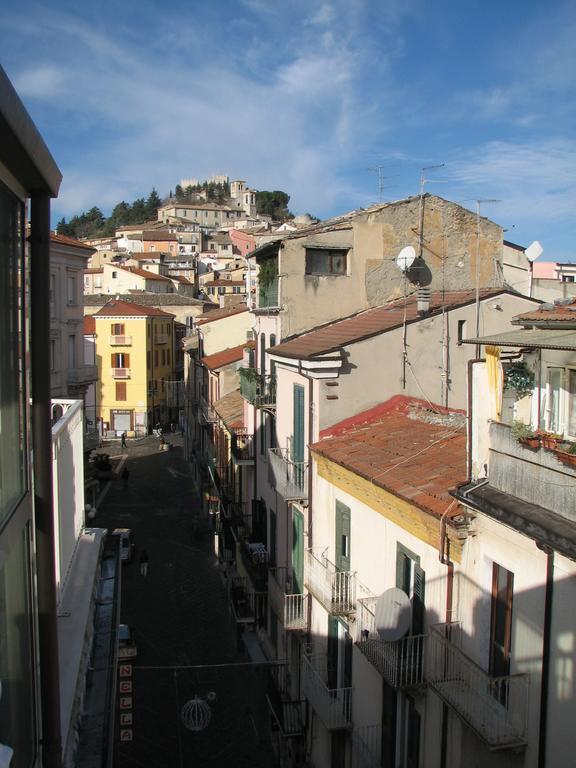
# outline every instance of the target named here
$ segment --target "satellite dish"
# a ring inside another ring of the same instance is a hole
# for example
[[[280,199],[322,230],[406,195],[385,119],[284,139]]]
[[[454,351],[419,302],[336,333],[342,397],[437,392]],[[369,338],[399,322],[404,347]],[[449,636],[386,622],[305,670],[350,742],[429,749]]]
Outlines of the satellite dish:
[[[531,245],[526,248],[525,253],[526,258],[531,262],[534,262],[543,253],[543,249],[539,241],[535,240]]]
[[[411,604],[408,595],[402,590],[398,588],[390,588],[383,593],[377,600],[375,610],[375,627],[378,634],[381,639],[388,642],[393,642],[402,638],[410,628],[411,612]]]
[[[404,272],[408,271],[414,262],[416,258],[416,252],[413,246],[405,246],[400,252],[396,260],[397,266]]]

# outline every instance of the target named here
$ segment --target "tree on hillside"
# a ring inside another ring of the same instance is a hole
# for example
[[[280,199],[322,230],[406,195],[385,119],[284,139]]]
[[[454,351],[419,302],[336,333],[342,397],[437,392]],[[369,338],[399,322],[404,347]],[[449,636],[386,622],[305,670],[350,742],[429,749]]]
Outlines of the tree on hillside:
[[[161,198],[159,196],[157,190],[153,188],[146,201],[146,207],[147,219],[150,220],[156,219],[158,209],[162,204]]]
[[[275,220],[285,220],[293,217],[288,208],[288,204],[291,196],[282,191],[277,190],[273,191],[263,191],[256,191],[256,201],[257,211],[262,214],[270,215]]]

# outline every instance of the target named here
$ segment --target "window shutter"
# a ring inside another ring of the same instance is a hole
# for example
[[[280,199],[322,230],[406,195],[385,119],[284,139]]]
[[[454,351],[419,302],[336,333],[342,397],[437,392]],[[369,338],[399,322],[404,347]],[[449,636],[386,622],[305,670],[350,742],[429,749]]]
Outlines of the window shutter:
[[[330,615],[328,619],[327,657],[327,666],[328,686],[331,690],[337,687],[338,667],[338,620]]]
[[[304,459],[304,387],[294,383],[293,392],[293,428],[292,455],[291,457],[294,462],[302,462]]]
[[[416,563],[414,567],[413,602],[413,609],[412,634],[419,635],[424,633],[425,617],[425,574],[421,567]]]
[[[335,532],[336,536],[335,541],[335,564],[338,570],[345,571],[350,571],[350,546],[351,516],[350,509],[341,502],[336,500],[335,527]]]
[[[124,360],[124,365],[121,367],[129,368],[130,366],[130,354],[124,354],[123,356]]]
[[[293,530],[292,551],[292,560],[293,578],[292,593],[297,594],[303,594],[304,556],[304,515],[292,506],[293,519],[292,530]]]
[[[112,353],[111,356],[111,366],[112,368],[116,368],[120,367],[117,363],[117,353]]]

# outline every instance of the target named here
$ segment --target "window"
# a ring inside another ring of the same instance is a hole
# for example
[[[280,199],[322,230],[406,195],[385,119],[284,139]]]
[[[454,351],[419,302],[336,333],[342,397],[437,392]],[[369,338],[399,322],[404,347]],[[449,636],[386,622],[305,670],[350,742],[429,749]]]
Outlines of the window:
[[[111,334],[114,335],[124,335],[125,328],[124,324],[112,324],[111,327]]]
[[[126,382],[116,382],[115,385],[116,393],[115,391],[116,397],[116,401],[127,401],[127,386]]]
[[[167,350],[166,353],[166,361],[167,365],[170,365],[170,350]]]
[[[51,339],[50,344],[50,370],[55,372],[56,368],[56,341]]]
[[[466,338],[466,320],[458,320],[457,333],[457,343],[460,345]]]
[[[563,368],[548,368],[547,373],[544,408],[542,410],[543,427],[548,431],[558,433],[562,431],[561,420],[561,395],[563,375]]]
[[[576,369],[568,369],[567,374],[568,380],[567,385],[568,403],[567,426],[568,435],[572,437],[576,437]]]
[[[116,271],[112,271],[112,278],[115,279],[117,278],[117,273]]]
[[[218,294],[220,295],[224,295],[226,292],[226,288],[222,286],[218,288]]]
[[[397,541],[396,586],[404,591],[412,601],[412,611],[410,631],[412,635],[420,635],[424,633],[425,613],[425,605],[424,601],[425,591],[425,574],[420,565],[420,558]]]
[[[159,363],[159,354],[158,350],[155,350],[154,353],[154,366],[157,367],[158,367]]]
[[[347,255],[348,249],[306,248],[305,274],[310,275],[346,275],[347,263]]]
[[[76,335],[69,335],[68,340],[68,368],[76,368]]]
[[[72,275],[67,275],[67,301],[68,305],[76,305],[77,301],[76,277]]]
[[[576,279],[574,275],[561,274],[561,282],[568,283],[574,283]]]
[[[512,626],[513,581],[514,577],[512,572],[493,562],[490,643],[490,653],[489,668],[490,674],[494,677],[507,676],[510,672],[510,658]]]
[[[146,354],[147,366],[147,370],[150,370],[151,364],[151,354],[149,350],[148,350]]]
[[[51,317],[54,317],[55,312],[56,292],[56,278],[55,274],[51,273],[49,281],[49,291],[50,313]]]
[[[130,355],[126,353],[113,353],[111,356],[111,368],[130,368]]]
[[[166,365],[166,350],[164,349],[162,349],[162,365]]]
[[[350,571],[350,546],[351,524],[351,509],[338,500],[336,500],[335,515],[335,565],[339,571]]]
[[[84,286],[87,290],[89,288],[90,284],[90,279],[88,275],[84,276]]]

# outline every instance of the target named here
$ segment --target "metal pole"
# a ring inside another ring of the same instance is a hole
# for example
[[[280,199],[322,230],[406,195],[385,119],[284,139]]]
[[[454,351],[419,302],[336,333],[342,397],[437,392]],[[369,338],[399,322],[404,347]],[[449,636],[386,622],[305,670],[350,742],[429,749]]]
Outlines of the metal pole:
[[[50,200],[47,194],[37,194],[31,198],[31,235],[30,239],[31,263],[30,297],[31,311],[31,370],[33,470],[38,608],[41,712],[42,736],[42,764],[44,768],[60,768],[62,763],[60,708],[60,692],[55,561],[55,538],[53,504],[50,375],[50,308],[49,295],[50,273]]]

